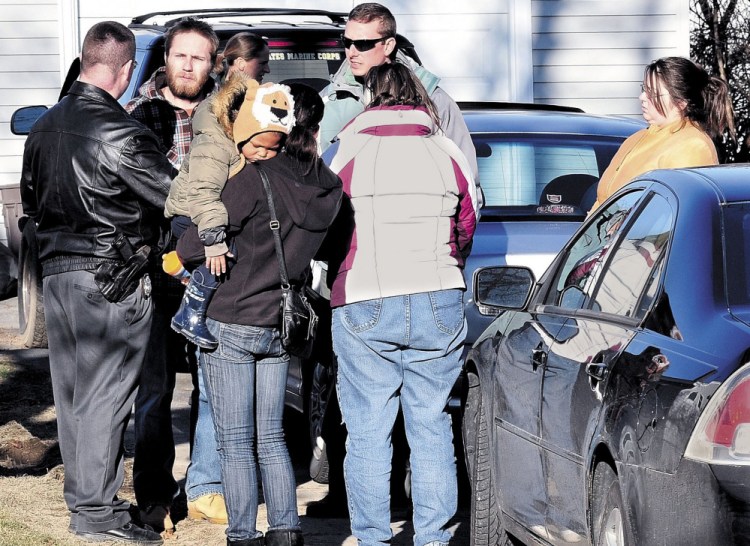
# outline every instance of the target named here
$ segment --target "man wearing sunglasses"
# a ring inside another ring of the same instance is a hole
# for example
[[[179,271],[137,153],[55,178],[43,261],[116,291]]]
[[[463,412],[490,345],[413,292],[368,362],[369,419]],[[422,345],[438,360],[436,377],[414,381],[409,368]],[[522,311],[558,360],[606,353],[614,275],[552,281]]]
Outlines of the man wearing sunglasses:
[[[429,93],[438,110],[442,130],[461,150],[467,157],[477,186],[478,206],[483,205],[483,198],[480,190],[476,154],[468,129],[456,103],[438,84],[440,79],[403,53],[397,50],[396,44],[397,25],[393,14],[385,7],[377,3],[364,3],[357,6],[350,12],[341,41],[345,49],[346,59],[332,79],[331,83],[321,93],[326,106],[320,129],[321,148],[324,152],[347,123],[364,110],[370,100],[362,82],[370,68],[389,62],[401,62],[411,67]]]

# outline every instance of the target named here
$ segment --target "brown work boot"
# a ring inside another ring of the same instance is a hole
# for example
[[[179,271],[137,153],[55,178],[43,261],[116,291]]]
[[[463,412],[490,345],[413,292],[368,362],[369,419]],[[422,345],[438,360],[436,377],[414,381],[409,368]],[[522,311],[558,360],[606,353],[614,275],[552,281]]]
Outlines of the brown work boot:
[[[139,516],[141,523],[150,527],[156,532],[161,534],[166,537],[170,536],[175,532],[175,527],[170,516],[170,510],[168,506],[156,504],[151,504],[144,510],[139,510]]]
[[[228,517],[225,502],[222,495],[212,493],[203,495],[192,501],[188,501],[188,517],[197,520],[205,520],[215,524],[228,524]]]

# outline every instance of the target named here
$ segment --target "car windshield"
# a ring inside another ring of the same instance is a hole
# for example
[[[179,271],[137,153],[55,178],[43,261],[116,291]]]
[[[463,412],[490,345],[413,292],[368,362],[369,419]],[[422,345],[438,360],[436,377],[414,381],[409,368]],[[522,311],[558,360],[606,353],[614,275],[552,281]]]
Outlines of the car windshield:
[[[727,283],[727,295],[729,307],[745,306],[750,304],[750,203],[726,205],[723,210],[724,229],[722,234],[725,260],[725,271]]]
[[[476,149],[481,183],[485,198],[485,207],[490,214],[497,214],[509,219],[544,219],[581,221],[595,201],[596,193],[596,184],[622,142],[619,137],[569,135],[563,134],[474,134],[473,138]]]

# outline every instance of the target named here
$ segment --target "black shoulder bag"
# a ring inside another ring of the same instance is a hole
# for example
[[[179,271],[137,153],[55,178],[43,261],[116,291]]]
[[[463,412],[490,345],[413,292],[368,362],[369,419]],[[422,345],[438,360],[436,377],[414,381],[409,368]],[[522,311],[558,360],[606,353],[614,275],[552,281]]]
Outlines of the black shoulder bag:
[[[270,227],[274,238],[275,248],[279,264],[282,295],[280,310],[281,327],[280,332],[282,344],[286,351],[293,355],[303,358],[309,357],[312,351],[314,338],[318,322],[318,318],[305,294],[305,282],[300,286],[294,286],[290,285],[287,272],[282,242],[279,231],[280,227],[277,217],[270,185],[267,175],[260,165],[256,165],[265,189],[271,218]]]

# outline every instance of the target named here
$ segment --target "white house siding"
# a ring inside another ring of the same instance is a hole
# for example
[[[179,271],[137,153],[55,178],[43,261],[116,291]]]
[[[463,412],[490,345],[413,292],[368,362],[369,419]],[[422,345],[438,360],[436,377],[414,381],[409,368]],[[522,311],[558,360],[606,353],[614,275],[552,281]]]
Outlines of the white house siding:
[[[12,134],[10,130],[10,117],[18,107],[34,104],[50,104],[56,101],[60,85],[58,5],[55,0],[39,0],[27,2],[0,0],[0,189],[18,185],[24,139]],[[7,242],[7,236],[4,224],[0,222],[0,241]]]
[[[497,100],[532,101],[531,38],[530,0],[474,0],[467,2],[448,0],[417,1],[413,0],[381,0],[396,16],[399,32],[413,42],[424,65],[441,77],[441,86],[457,100]]]
[[[577,106],[591,112],[638,116],[640,112],[637,97],[644,65],[652,60],[665,55],[688,55],[689,45],[687,0],[472,0],[381,0],[396,16],[400,31],[414,42],[426,67],[443,78],[441,85],[457,100],[496,100],[529,101]],[[0,189],[19,185],[23,137],[12,136],[9,129],[10,114],[19,107],[34,104],[54,104],[69,64],[80,50],[80,41],[91,26],[100,20],[117,20],[127,25],[134,16],[157,11],[219,7],[253,7],[306,8],[348,12],[358,1],[345,0],[319,0],[314,4],[300,0],[224,0],[215,4],[206,0],[126,0],[114,2],[91,0],[0,0]],[[0,221],[0,241],[7,242],[4,226]]]
[[[630,0],[624,1],[602,0],[532,0],[534,102],[575,106],[594,113],[640,116],[640,104],[637,99],[645,65],[660,57],[676,55],[685,56],[689,55],[688,0]]]

